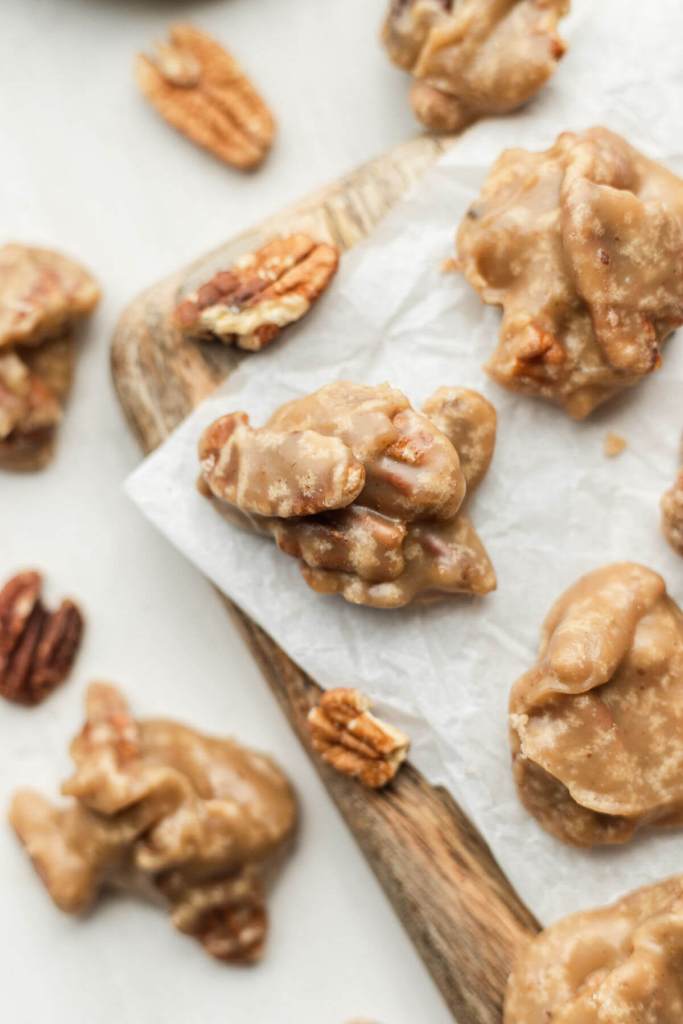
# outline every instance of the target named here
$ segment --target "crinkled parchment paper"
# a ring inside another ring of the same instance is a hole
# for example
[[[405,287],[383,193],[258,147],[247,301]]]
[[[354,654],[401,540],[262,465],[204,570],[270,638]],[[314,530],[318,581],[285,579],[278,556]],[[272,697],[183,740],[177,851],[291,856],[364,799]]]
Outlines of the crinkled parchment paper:
[[[541,621],[557,596],[581,573],[622,558],[642,562],[664,574],[674,598],[683,602],[683,566],[660,536],[658,502],[673,477],[683,417],[683,336],[669,341],[662,371],[582,424],[573,423],[555,407],[504,391],[488,380],[480,367],[495,345],[500,313],[484,305],[457,274],[442,272],[442,262],[452,254],[455,228],[498,152],[509,144],[545,149],[560,131],[604,124],[683,174],[683,72],[679,42],[683,35],[683,4],[678,0],[574,0],[574,12],[565,27],[570,49],[554,80],[536,102],[518,116],[484,122],[471,129],[368,241],[344,258],[340,275],[316,310],[269,351],[249,359],[220,392],[204,403],[128,481],[128,493],[158,528],[322,685],[358,684],[378,701],[381,710],[413,736],[412,759],[433,782],[445,785],[476,822],[520,895],[542,921],[611,899],[624,891],[682,869],[683,833],[649,834],[623,850],[576,852],[546,835],[517,802],[509,766],[506,709],[510,685],[534,660]],[[269,541],[249,536],[228,525],[195,490],[197,440],[203,427],[223,412],[244,408],[257,424],[279,404],[338,377],[368,382],[390,381],[419,403],[441,383],[479,388],[495,403],[499,414],[499,439],[492,468],[469,510],[498,571],[499,591],[482,599],[450,599],[426,608],[387,612],[349,606],[342,599],[316,596],[302,581],[295,561],[277,552]],[[629,447],[619,459],[606,460],[601,445],[608,429],[624,435]]]

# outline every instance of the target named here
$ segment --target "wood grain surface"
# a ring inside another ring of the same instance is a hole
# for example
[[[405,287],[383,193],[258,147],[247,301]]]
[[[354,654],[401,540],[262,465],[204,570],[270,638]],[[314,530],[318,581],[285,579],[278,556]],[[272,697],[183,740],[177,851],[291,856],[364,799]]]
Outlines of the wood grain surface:
[[[520,948],[539,928],[498,867],[482,837],[446,792],[430,786],[412,766],[405,767],[391,786],[378,793],[368,791],[323,764],[311,751],[305,722],[307,713],[321,690],[247,615],[223,598],[291,724],[308,751],[329,792],[355,836],[459,1024],[500,1024],[503,994],[511,963]],[[424,136],[400,146],[226,244],[143,293],[125,312],[112,339],[112,366],[115,384],[125,412],[146,453],[158,446],[188,413],[222,381],[246,355],[216,344],[200,344],[184,340],[174,328],[169,315],[180,298],[233,259],[276,234],[299,229],[348,249],[367,235],[450,143]]]

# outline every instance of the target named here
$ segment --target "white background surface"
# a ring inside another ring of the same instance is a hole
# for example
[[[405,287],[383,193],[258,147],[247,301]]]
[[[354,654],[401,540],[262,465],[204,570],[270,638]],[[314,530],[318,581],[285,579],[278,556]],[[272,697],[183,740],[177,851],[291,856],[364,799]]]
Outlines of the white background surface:
[[[105,299],[86,333],[74,392],[54,465],[40,476],[0,476],[0,577],[32,564],[47,571],[49,598],[71,593],[84,604],[90,624],[73,679],[40,708],[30,711],[0,706],[0,799],[3,809],[17,784],[35,784],[52,793],[69,770],[66,743],[79,725],[85,683],[96,676],[121,683],[140,714],[166,714],[211,730],[224,730],[274,753],[291,774],[302,798],[303,824],[299,849],[287,868],[272,899],[273,930],[265,962],[251,971],[212,963],[192,941],[175,933],[160,912],[123,898],[106,900],[87,921],[73,921],[54,910],[6,826],[0,824],[0,976],[4,1019],[17,1023],[167,1024],[337,1024],[360,1015],[390,1024],[447,1024],[450,1017],[208,584],[146,524],[121,493],[121,482],[140,458],[113,395],[108,368],[108,341],[119,311],[142,287],[304,193],[414,133],[406,102],[407,81],[385,61],[376,41],[384,0],[226,0],[210,3],[105,0],[2,0],[0,15],[0,237],[64,248],[90,266],[103,283]],[[132,55],[177,18],[191,19],[226,42],[251,71],[280,118],[280,134],[273,156],[257,175],[243,178],[181,140],[138,98],[131,74]]]

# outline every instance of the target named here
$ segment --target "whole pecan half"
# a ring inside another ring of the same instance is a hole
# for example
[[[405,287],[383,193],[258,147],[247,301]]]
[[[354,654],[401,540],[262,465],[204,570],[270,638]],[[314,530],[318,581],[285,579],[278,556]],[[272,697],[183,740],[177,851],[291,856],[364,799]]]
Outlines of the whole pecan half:
[[[15,702],[32,705],[39,703],[53,691],[69,674],[80,644],[83,627],[82,613],[73,601],[65,598],[55,612],[49,612],[41,601],[42,577],[38,572],[26,571],[10,579],[0,592],[0,696]]]
[[[208,35],[189,25],[173,25],[169,30],[170,42],[158,45],[154,56],[139,55],[136,68],[137,83],[143,93],[165,120],[198,145],[208,150],[224,162],[244,170],[254,168],[262,162],[271,147],[276,125],[271,112],[233,56]]]
[[[284,327],[302,318],[329,285],[338,267],[339,255],[336,246],[317,242],[305,234],[299,233],[274,239],[260,249],[242,256],[233,266],[216,274],[176,308],[176,319],[182,331],[192,336],[209,336],[250,351],[258,351],[273,341]]]

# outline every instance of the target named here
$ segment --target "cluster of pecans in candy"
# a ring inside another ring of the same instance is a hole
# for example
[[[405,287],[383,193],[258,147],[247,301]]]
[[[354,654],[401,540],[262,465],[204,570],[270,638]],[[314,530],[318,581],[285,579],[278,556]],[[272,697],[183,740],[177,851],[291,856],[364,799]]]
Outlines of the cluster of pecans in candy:
[[[62,416],[62,408],[71,386],[75,358],[73,330],[77,323],[92,312],[99,300],[99,289],[91,275],[79,264],[56,252],[13,243],[0,247],[0,469],[33,470],[45,465],[52,455],[56,431]]]
[[[90,907],[104,888],[122,887],[151,893],[166,904],[175,927],[198,940],[209,954],[227,962],[252,963],[261,956],[267,932],[265,890],[291,842],[297,821],[297,802],[288,780],[273,761],[230,740],[208,737],[173,721],[134,719],[118,689],[99,682],[88,688],[85,725],[70,747],[76,770],[61,790],[72,802],[56,807],[34,790],[16,792],[10,810],[10,821],[55,904],[66,913],[78,913]]]
[[[456,388],[441,388],[428,400],[421,413],[413,409],[405,395],[386,384],[374,387],[341,381],[278,408],[263,428],[253,428],[244,412],[225,414],[206,429],[200,441],[201,487],[227,517],[239,525],[273,537],[281,551],[298,559],[305,581],[319,593],[339,593],[349,602],[384,608],[398,608],[418,598],[429,599],[448,593],[484,594],[495,588],[495,572],[475,529],[461,510],[465,496],[477,486],[488,468],[495,444],[496,415],[492,405],[477,392]]]
[[[337,270],[339,259],[338,249],[331,244],[317,242],[305,233],[297,233],[270,241],[258,250],[241,256],[232,266],[217,273],[178,305],[175,312],[175,319],[181,331],[189,337],[215,339],[248,351],[259,351],[274,341],[283,328],[301,319],[328,287]]]
[[[477,4],[450,0],[391,0],[383,31],[383,41],[392,62],[414,75],[411,102],[416,117],[431,131],[456,133],[481,116],[507,113],[523,104],[539,91],[552,74],[566,47],[556,31],[559,21],[569,10],[569,0],[478,0]]]
[[[139,55],[136,67],[137,82],[142,92],[164,119],[193,142],[211,152],[222,161],[242,170],[250,170],[262,163],[271,148],[276,128],[275,120],[269,108],[233,56],[211,37],[190,25],[178,24],[170,27],[168,42],[158,44],[152,56]]]
[[[69,675],[80,645],[83,629],[83,617],[77,605],[71,599],[64,599],[55,612],[48,611],[43,604],[41,595],[43,583],[42,576],[34,571],[25,571],[10,579],[0,591],[0,696],[13,702],[31,705],[39,704]]]
[[[662,577],[638,564],[618,563],[582,576],[554,605],[544,623],[538,662],[515,683],[510,698],[510,729],[514,774],[521,800],[544,828],[566,842],[583,847],[629,842],[640,827],[683,825],[683,612],[668,594]]]
[[[683,988],[680,965],[683,954],[683,876],[679,875],[629,894],[610,906],[573,914],[549,927],[522,949],[509,980],[506,996],[503,1024],[677,1024],[681,1019]]]
[[[494,379],[506,387],[558,403],[573,417],[580,420],[613,395],[638,383],[660,365],[663,342],[683,321],[683,275],[679,272],[683,242],[683,181],[665,167],[639,153],[622,138],[602,127],[579,133],[563,132],[551,148],[541,153],[511,148],[496,161],[480,194],[463,219],[458,235],[458,257],[465,277],[487,303],[504,307],[499,344],[486,368]]]

